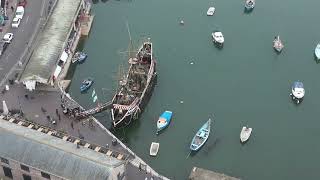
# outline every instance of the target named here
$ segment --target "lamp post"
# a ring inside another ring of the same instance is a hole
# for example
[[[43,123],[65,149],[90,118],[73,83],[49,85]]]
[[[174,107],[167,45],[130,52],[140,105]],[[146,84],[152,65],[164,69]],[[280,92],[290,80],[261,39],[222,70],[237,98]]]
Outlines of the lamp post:
[[[8,7],[7,6],[8,0],[5,0],[4,7],[4,15],[7,16],[7,9]]]

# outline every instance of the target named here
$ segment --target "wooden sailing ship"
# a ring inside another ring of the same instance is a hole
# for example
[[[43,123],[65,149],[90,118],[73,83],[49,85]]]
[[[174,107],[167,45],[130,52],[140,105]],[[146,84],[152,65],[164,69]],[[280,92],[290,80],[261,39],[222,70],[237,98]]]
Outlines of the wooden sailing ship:
[[[137,53],[134,57],[129,57],[129,69],[126,75],[123,79],[119,81],[119,87],[117,91],[112,100],[111,115],[113,125],[115,128],[130,124],[131,121],[138,118],[146,103],[146,99],[152,92],[153,87],[156,76],[156,63],[153,57],[153,47],[150,39],[143,42]]]

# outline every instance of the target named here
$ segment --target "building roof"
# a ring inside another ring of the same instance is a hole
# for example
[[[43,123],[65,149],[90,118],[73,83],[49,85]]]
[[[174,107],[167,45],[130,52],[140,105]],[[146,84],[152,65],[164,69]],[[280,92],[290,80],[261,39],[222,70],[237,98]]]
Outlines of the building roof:
[[[79,180],[94,179],[100,180],[112,179],[116,179],[118,173],[123,173],[125,168],[124,161],[114,158],[84,147],[77,148],[75,144],[50,135],[45,134],[4,120],[0,120],[0,156],[6,158],[11,159],[40,170],[66,179],[75,179]]]
[[[79,7],[81,3],[81,0],[58,0],[56,5],[46,25],[40,35],[35,49],[21,77],[20,81],[24,82],[33,80],[34,81],[47,84],[53,71],[55,65],[62,52],[74,19],[77,14]]]

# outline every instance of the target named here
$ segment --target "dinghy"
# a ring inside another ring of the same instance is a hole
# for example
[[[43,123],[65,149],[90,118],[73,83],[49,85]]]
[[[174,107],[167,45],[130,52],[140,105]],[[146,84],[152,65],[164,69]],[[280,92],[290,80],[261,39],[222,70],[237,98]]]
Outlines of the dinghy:
[[[172,112],[170,111],[164,111],[166,112],[162,113],[157,122],[157,134],[162,130],[168,126],[171,120],[172,114]]]
[[[158,152],[159,148],[159,143],[153,142],[152,143],[150,147],[150,153],[149,151],[150,155],[151,156],[156,156]]]
[[[214,43],[220,46],[223,46],[224,42],[224,37],[222,33],[223,32],[218,31],[214,31],[211,35],[212,35],[213,41]]]
[[[318,61],[319,59],[320,61],[320,43],[318,44],[317,45],[315,49],[315,55]]]
[[[281,52],[284,47],[283,43],[281,42],[283,41],[281,41],[279,36],[276,36],[273,42],[273,47],[279,54]]]
[[[253,9],[255,6],[255,0],[246,0],[245,3],[245,10],[249,11],[253,10]]]
[[[190,148],[193,151],[197,151],[204,145],[208,138],[210,133],[211,119],[210,119],[201,127],[193,138],[191,143]]]
[[[94,82],[92,78],[88,78],[86,79],[81,83],[80,90],[82,92],[84,92],[90,88],[93,83]]]
[[[213,7],[209,7],[208,11],[207,12],[208,17],[209,16],[213,16],[213,15],[215,12],[215,8]]]
[[[290,96],[291,96],[293,101],[294,101],[298,104],[302,101],[305,94],[305,91],[304,86],[302,82],[296,81],[298,82],[294,82],[292,86],[292,90]]]
[[[249,138],[251,134],[252,130],[252,128],[249,128],[245,126],[242,128],[242,130],[240,134],[240,139],[242,143],[246,142]]]

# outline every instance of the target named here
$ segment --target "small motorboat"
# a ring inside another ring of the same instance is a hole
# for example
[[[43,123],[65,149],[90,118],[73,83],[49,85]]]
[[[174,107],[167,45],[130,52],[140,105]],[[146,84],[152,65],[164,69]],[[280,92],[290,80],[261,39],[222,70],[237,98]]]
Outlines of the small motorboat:
[[[87,90],[92,86],[93,82],[94,82],[92,78],[88,78],[82,81],[84,82],[81,83],[80,90],[81,92],[85,92]]]
[[[284,47],[283,42],[282,44],[282,40],[281,42],[279,35],[278,37],[277,35],[273,41],[273,47],[279,54],[281,52]]]
[[[251,134],[252,130],[252,128],[249,128],[245,126],[242,128],[242,130],[240,134],[240,140],[242,143],[246,142],[249,138]]]
[[[72,59],[72,63],[79,62],[77,63],[82,63],[86,60],[87,56],[87,54],[83,52],[76,52],[73,57]]]
[[[222,33],[223,32],[218,31],[214,31],[212,34],[213,42],[218,45],[222,46],[224,43],[224,37]]]
[[[320,61],[320,43],[318,44],[317,45],[315,49],[315,55],[318,61],[319,59]]]
[[[253,9],[255,6],[255,0],[246,0],[245,3],[245,10],[249,11],[253,10]]]
[[[211,119],[209,119],[197,132],[195,136],[193,138],[190,147],[191,151],[197,151],[204,145],[208,138],[210,133]]]
[[[293,83],[292,87],[292,91],[290,95],[294,101],[298,104],[302,101],[305,94],[305,91],[304,86],[302,82],[297,81]]]
[[[172,112],[170,111],[164,111],[166,112],[162,113],[157,122],[157,134],[162,130],[168,126],[171,120],[172,114]]]
[[[161,144],[154,142],[152,142],[150,148],[150,153],[149,151],[150,156],[156,156],[158,152],[159,148],[159,145]]]
[[[215,8],[213,7],[209,7],[208,11],[207,12],[208,17],[209,16],[213,16],[213,15],[215,12]]]

